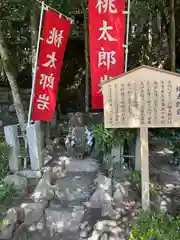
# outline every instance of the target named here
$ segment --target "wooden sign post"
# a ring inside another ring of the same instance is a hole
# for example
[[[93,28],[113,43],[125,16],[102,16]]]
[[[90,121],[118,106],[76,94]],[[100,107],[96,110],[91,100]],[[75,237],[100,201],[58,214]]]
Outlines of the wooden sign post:
[[[142,66],[111,80],[106,81],[102,84],[102,88],[104,99],[104,118],[105,128],[140,128],[140,139],[139,154],[135,154],[141,158],[135,161],[140,161],[141,169],[142,197],[142,206],[144,210],[148,209],[150,203],[149,190],[149,161],[148,138],[148,128],[167,128],[180,127],[180,74],[146,66]]]

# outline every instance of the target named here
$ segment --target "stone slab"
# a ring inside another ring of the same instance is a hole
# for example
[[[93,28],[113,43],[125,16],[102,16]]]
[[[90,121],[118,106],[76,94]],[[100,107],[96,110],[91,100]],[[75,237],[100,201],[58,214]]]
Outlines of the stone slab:
[[[70,163],[66,165],[67,172],[74,172],[78,173],[79,172],[83,172],[90,173],[98,171],[99,167],[99,166],[96,160],[90,157],[88,157],[82,160],[77,160],[74,158],[72,158],[71,162],[68,162]]]
[[[79,230],[80,224],[83,217],[85,211],[83,206],[76,206],[74,207],[64,208],[57,210],[58,209],[48,208],[45,211],[46,227],[51,230],[56,232],[65,234],[70,233],[77,233]]]
[[[80,202],[87,201],[90,197],[93,191],[93,178],[90,178],[92,177],[88,175],[84,176],[83,175],[79,176],[68,176],[63,179],[59,179],[56,183],[57,189],[55,193],[59,200],[60,200],[63,202],[76,202],[76,204],[79,204]]]

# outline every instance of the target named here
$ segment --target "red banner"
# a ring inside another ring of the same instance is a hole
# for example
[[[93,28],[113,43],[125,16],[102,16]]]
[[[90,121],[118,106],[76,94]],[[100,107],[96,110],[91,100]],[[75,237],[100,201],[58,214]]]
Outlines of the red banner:
[[[58,85],[60,78],[61,69],[63,61],[64,55],[65,50],[70,30],[70,21],[61,17],[61,15],[51,10],[47,10],[44,15],[44,23],[41,42],[40,47],[40,51],[38,61],[38,65],[37,69],[35,90],[33,102],[32,121],[42,120],[50,122],[53,117],[56,105],[56,101],[58,90]]]
[[[123,12],[125,9],[125,0],[89,0],[88,6],[89,10],[89,22],[90,44],[90,57],[91,79],[92,101],[92,109],[99,109],[103,108],[103,97],[100,88],[99,84],[103,81],[119,75],[124,72],[124,51],[125,25],[125,15]]]

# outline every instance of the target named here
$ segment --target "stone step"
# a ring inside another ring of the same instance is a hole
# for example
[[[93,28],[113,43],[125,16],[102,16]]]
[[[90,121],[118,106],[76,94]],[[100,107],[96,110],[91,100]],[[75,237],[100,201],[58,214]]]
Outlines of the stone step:
[[[60,200],[61,203],[68,204],[80,204],[84,202],[88,201],[94,190],[94,186],[93,181],[95,176],[94,174],[86,173],[88,174],[81,173],[81,175],[75,175],[78,173],[68,173],[68,174],[65,178],[61,179],[58,179],[56,182],[56,186],[55,195],[56,199]]]
[[[76,158],[72,158],[72,160],[68,163],[70,164],[66,164],[66,166],[67,172],[71,173],[75,173],[80,175],[83,173],[96,173],[98,171],[99,167],[98,163],[97,162],[94,158],[90,157],[87,157],[81,160],[77,160]]]
[[[77,236],[77,238],[73,238],[78,240],[79,239],[78,236],[80,232],[79,230],[80,226],[80,224],[84,216],[85,212],[85,210],[83,206],[74,206],[70,207],[60,207],[59,209],[51,207],[47,208],[45,211],[46,228],[51,232],[56,232],[62,235],[62,237],[65,236]]]

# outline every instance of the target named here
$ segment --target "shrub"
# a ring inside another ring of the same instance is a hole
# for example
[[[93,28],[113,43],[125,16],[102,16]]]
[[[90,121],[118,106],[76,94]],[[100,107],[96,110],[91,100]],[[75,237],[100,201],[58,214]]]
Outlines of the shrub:
[[[135,190],[141,197],[141,172],[139,171],[132,171],[128,176],[128,180],[131,182],[133,190]],[[155,186],[154,184],[150,182],[149,185],[150,197],[157,196],[161,188],[160,189],[160,185],[156,184]]]
[[[14,195],[15,191],[12,185],[5,184],[3,180],[5,176],[6,176],[9,171],[9,164],[8,160],[9,150],[10,149],[8,145],[7,145],[2,137],[0,139],[0,203],[2,203],[8,199],[9,199]]]
[[[9,150],[9,146],[2,140],[4,139],[0,139],[0,180],[1,180],[5,177],[9,170],[8,158]]]
[[[132,228],[130,232],[129,240],[176,240],[180,239],[180,229],[179,231],[180,223],[180,218],[176,218],[161,212],[153,212],[150,211],[146,212],[141,212],[134,223],[132,224]]]

